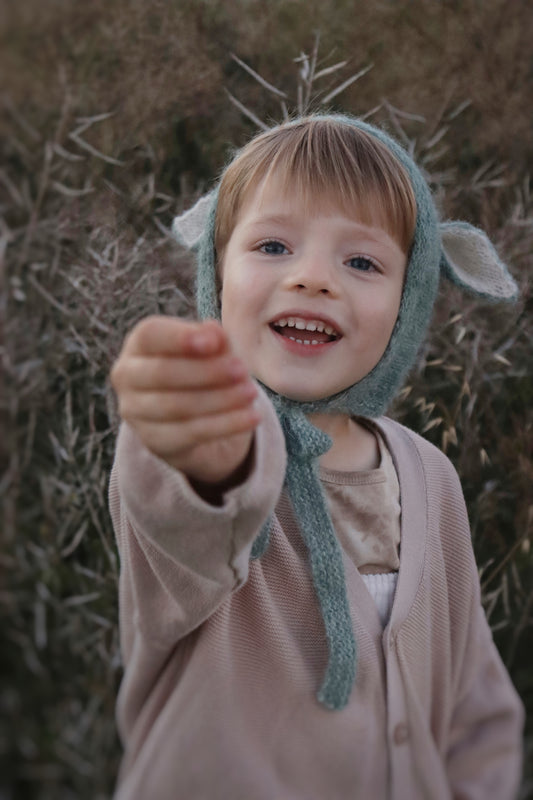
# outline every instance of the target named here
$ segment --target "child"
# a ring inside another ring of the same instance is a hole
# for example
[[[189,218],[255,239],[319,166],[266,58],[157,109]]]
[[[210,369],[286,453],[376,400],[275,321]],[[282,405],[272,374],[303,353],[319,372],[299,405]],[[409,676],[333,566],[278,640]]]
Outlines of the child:
[[[441,272],[470,291],[501,300],[514,298],[517,287],[484,234],[464,223],[439,224],[428,186],[408,154],[381,130],[346,116],[314,116],[281,125],[255,138],[232,160],[217,190],[175,221],[176,235],[198,253],[197,305],[201,323],[154,317],[139,323],[128,337],[111,375],[123,416],[110,488],[110,503],[121,556],[120,611],[125,674],[118,702],[118,721],[125,752],[117,793],[119,800],[347,800],[418,799],[511,800],[519,787],[522,708],[495,648],[482,609],[464,502],[457,477],[446,456],[411,431],[381,416],[413,362],[429,320]]]

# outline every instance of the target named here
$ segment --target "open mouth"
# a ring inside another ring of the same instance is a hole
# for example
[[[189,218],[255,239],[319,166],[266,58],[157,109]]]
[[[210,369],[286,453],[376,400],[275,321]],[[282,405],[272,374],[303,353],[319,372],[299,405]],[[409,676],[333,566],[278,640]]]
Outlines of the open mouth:
[[[311,347],[331,343],[336,341],[342,336],[334,327],[326,323],[322,320],[308,320],[297,317],[289,317],[285,318],[280,318],[271,323],[270,327],[279,335],[301,344],[311,346]]]

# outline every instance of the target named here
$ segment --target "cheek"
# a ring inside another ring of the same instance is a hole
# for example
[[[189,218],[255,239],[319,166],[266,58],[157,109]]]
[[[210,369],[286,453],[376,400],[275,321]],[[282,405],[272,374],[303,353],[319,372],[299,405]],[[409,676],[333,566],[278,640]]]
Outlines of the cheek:
[[[226,274],[226,278],[222,286],[220,294],[221,314],[221,323],[232,339],[239,335],[246,326],[250,312],[250,299],[247,294],[246,287],[241,284],[243,283],[232,280],[230,276]]]
[[[368,349],[368,355],[374,359],[379,359],[386,350],[395,327],[398,315],[399,307],[394,298],[381,298],[371,303],[369,302],[365,309],[365,317],[359,319],[359,330],[364,333],[366,346]]]
[[[220,294],[223,313],[225,308],[228,314],[241,316],[251,313],[251,308],[257,308],[261,306],[264,298],[265,289],[259,275],[252,270],[234,269],[229,268],[225,271],[224,280]]]
[[[402,295],[402,289],[392,285],[387,292],[381,297],[380,308],[380,315],[384,325],[392,330],[398,317]]]

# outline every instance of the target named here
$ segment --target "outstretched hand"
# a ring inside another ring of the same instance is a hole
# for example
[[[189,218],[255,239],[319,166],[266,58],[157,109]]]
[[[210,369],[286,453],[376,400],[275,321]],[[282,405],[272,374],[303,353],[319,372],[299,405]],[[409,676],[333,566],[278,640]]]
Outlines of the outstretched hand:
[[[121,352],[111,371],[111,382],[117,394],[120,416],[128,422],[148,449],[194,481],[209,484],[225,483],[243,465],[250,450],[254,430],[261,418],[254,405],[257,389],[242,361],[233,354],[227,337],[220,324],[212,320],[204,322],[191,322],[169,317],[153,316],[140,321],[126,338]]]

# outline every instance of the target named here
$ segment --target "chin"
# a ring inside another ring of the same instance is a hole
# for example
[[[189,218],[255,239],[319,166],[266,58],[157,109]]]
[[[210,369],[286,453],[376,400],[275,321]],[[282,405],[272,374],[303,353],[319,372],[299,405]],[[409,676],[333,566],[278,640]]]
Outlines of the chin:
[[[329,392],[319,391],[314,391],[308,387],[300,390],[272,381],[268,381],[264,380],[260,377],[257,378],[272,391],[283,397],[296,402],[311,402],[324,399],[335,393],[333,391]]]

